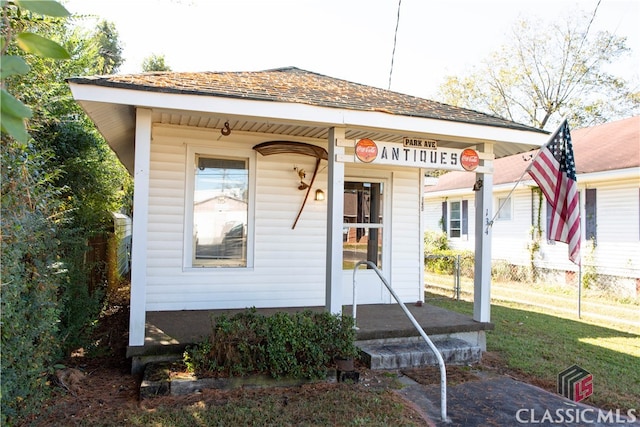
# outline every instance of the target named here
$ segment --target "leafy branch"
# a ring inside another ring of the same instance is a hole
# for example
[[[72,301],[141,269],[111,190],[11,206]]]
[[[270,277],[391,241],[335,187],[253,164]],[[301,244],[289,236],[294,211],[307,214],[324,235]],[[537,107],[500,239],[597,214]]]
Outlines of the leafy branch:
[[[21,142],[26,143],[30,137],[24,121],[32,117],[32,112],[29,107],[9,93],[5,88],[5,79],[17,75],[26,75],[31,68],[22,56],[8,54],[9,48],[14,42],[19,49],[25,53],[53,59],[70,59],[70,55],[60,44],[32,32],[14,31],[11,20],[12,16],[21,17],[24,10],[34,14],[56,17],[66,17],[71,14],[60,4],[53,0],[1,0],[0,4],[2,12],[2,25],[0,43],[0,88],[1,92],[0,105],[0,121],[2,133],[10,136]]]

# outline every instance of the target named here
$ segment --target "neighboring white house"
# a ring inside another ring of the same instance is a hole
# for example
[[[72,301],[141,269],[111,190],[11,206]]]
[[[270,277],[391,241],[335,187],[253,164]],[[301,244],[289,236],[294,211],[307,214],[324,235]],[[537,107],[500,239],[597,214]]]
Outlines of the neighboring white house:
[[[581,198],[582,266],[597,274],[619,278],[627,292],[634,296],[640,291],[640,116],[596,126],[571,131],[577,171],[577,180]],[[513,188],[534,156],[535,152],[508,156],[494,161],[493,211],[498,212],[491,228],[493,234],[492,258],[516,265],[529,265],[530,245],[534,228],[539,225],[543,233],[540,248],[535,255],[535,266],[546,269],[574,272],[579,268],[568,260],[566,244],[546,241],[547,217],[547,203],[528,174]],[[441,176],[435,185],[425,186],[425,226],[427,230],[445,230],[453,248],[474,250],[475,223],[468,218],[473,218],[475,209],[473,188],[475,181],[472,175],[452,171]]]
[[[492,159],[537,148],[548,138],[546,132],[491,116],[377,88],[345,81],[294,68],[251,72],[155,73],[69,78],[72,93],[135,179],[132,249],[130,347],[143,346],[145,337],[145,315],[151,311],[323,306],[335,314],[351,302],[352,262],[361,258],[375,262],[404,302],[423,301],[422,180],[428,169],[470,170],[467,174],[490,181]],[[489,237],[477,236],[482,246],[477,255],[477,304],[473,319],[489,323]],[[363,270],[357,303],[390,303],[390,297],[372,270]],[[490,184],[479,199],[490,202]]]

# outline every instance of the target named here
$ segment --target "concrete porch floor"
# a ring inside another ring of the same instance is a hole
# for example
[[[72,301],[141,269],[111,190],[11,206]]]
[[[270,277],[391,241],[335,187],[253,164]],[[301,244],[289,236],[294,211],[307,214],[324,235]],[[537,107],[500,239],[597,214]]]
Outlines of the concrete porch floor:
[[[236,313],[244,311],[244,309],[226,309],[220,310],[168,311],[146,313],[145,346],[128,347],[127,357],[181,353],[187,345],[202,341],[212,331],[212,317],[224,314],[232,316]],[[378,340],[412,337],[418,337],[419,334],[398,304],[373,304],[371,305],[358,305],[356,324],[358,328],[357,341]],[[422,305],[408,304],[407,307],[420,325],[429,336],[454,334],[492,330],[493,324],[474,321],[471,317],[427,304]],[[267,316],[279,311],[294,312],[305,310],[323,311],[325,307],[258,308],[257,312]],[[352,305],[343,306],[343,314],[352,315]]]

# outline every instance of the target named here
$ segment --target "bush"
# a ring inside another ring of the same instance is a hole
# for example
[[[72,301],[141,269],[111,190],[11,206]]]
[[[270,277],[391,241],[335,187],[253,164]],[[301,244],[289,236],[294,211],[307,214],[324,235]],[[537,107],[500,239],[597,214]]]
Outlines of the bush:
[[[447,250],[449,249],[449,244],[446,232],[427,231],[424,235],[424,250],[425,256],[432,253]]]
[[[0,425],[12,424],[14,420],[35,410],[47,395],[47,373],[53,363],[61,354],[58,340],[60,311],[57,300],[61,275],[58,253],[59,239],[59,223],[50,219],[55,216],[57,192],[49,185],[49,177],[41,173],[36,173],[42,161],[41,157],[29,152],[28,148],[2,137],[1,177],[2,187],[1,211],[2,219],[2,261],[1,265],[2,289],[0,309],[2,313],[1,351],[1,366],[2,372],[1,393],[2,399]]]
[[[492,265],[491,276],[493,280],[509,282],[508,281],[518,282],[535,281],[532,273],[530,267],[513,264],[505,260],[493,260]]]
[[[449,250],[442,250],[431,253],[425,257],[425,269],[431,273],[453,275],[455,271],[455,266],[456,258],[460,255],[460,275],[467,277],[473,277],[474,273],[474,253],[469,251]]]
[[[355,334],[353,319],[348,316],[333,315],[326,312],[317,313],[307,310],[293,314],[279,312],[269,317],[261,315],[253,308],[229,317],[224,315],[216,317],[213,321],[213,330],[209,339],[187,349],[184,356],[185,363],[189,369],[201,375],[211,374],[228,376],[245,375],[259,373],[267,374],[274,378],[288,377],[310,379],[324,378],[327,368],[334,356],[353,357],[357,356],[357,349],[354,344]]]

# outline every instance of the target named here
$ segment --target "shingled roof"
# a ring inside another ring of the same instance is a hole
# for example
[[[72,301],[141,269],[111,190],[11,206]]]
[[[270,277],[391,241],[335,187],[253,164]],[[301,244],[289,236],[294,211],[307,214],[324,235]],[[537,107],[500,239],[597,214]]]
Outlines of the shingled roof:
[[[572,141],[578,175],[588,173],[627,169],[640,167],[640,116],[629,118],[596,126],[571,130]],[[516,182],[520,177],[537,150],[528,153],[513,155],[494,160],[493,184],[498,185]],[[425,192],[437,192],[465,188],[470,190],[475,181],[475,175],[464,172],[449,172],[440,177],[437,185],[426,187]],[[526,174],[524,179],[531,179]]]
[[[365,111],[374,111],[397,115],[425,118],[491,126],[520,130],[544,132],[538,129],[486,114],[400,93],[338,79],[292,67],[259,71],[233,72],[156,72],[137,74],[70,78],[69,82],[74,83],[153,92],[223,97],[252,100],[305,104],[315,106]]]

